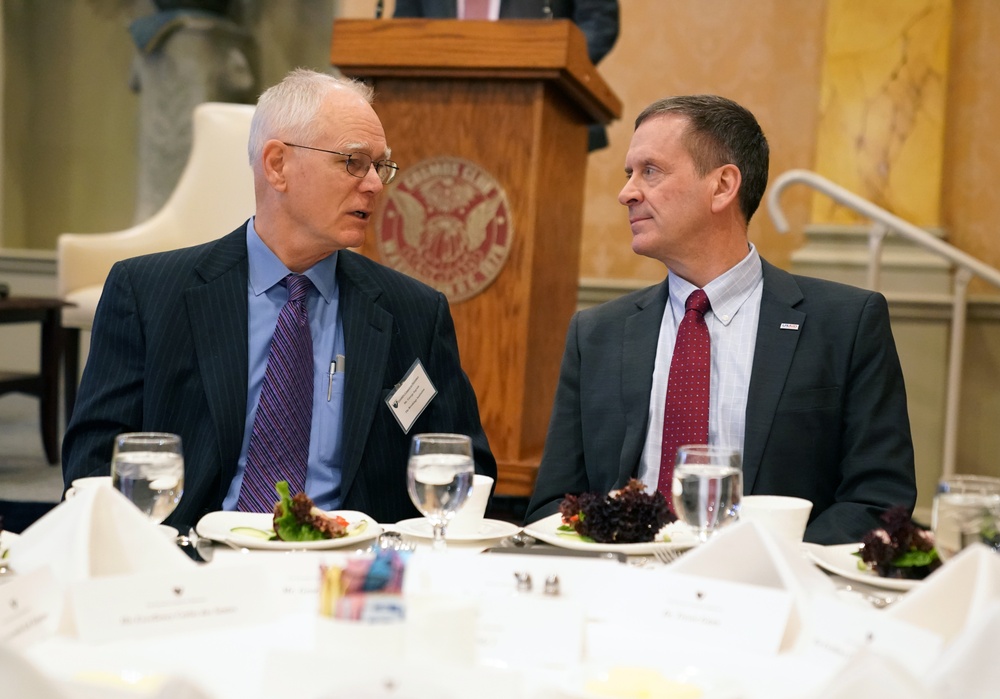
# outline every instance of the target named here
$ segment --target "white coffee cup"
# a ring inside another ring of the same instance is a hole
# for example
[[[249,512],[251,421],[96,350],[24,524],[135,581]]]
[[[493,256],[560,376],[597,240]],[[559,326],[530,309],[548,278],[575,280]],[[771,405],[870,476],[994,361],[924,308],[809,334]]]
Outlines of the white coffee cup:
[[[796,544],[802,541],[812,507],[811,501],[796,497],[772,495],[745,495],[741,500],[739,517],[741,521],[752,521],[756,522],[774,534]]]
[[[477,474],[474,476],[472,492],[463,506],[458,510],[449,523],[446,530],[447,535],[464,536],[472,536],[479,532],[483,524],[486,510],[493,485],[494,479],[488,476]]]
[[[71,486],[66,493],[67,498],[72,497],[82,490],[95,487],[112,487],[112,480],[110,476],[96,476],[94,477],[84,477],[75,479],[71,482]]]

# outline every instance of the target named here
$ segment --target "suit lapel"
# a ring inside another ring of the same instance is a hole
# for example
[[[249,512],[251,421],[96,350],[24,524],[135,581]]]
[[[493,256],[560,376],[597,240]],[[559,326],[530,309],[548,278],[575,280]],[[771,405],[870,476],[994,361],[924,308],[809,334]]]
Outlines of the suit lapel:
[[[793,309],[803,298],[798,286],[791,275],[762,260],[763,276],[763,287],[756,344],[747,401],[744,452],[743,458],[744,492],[751,492],[760,467],[761,459],[797,344],[806,319],[806,313]]]
[[[210,413],[216,428],[223,485],[231,482],[241,450],[246,411],[248,366],[247,253],[245,241],[246,226],[219,240],[195,269],[204,282],[187,289],[184,294],[186,309],[190,320],[199,373],[202,378]]]
[[[341,490],[342,502],[345,501],[358,472],[367,439],[379,402],[383,397],[384,373],[388,358],[393,329],[393,317],[377,303],[382,291],[362,271],[349,251],[340,251],[337,272],[346,355],[350,366],[345,385],[342,428],[343,462]]]
[[[637,311],[624,320],[621,363],[622,387],[622,396],[625,418],[625,432],[619,465],[618,487],[623,486],[635,473],[635,469],[640,460],[647,430],[650,396],[659,332],[668,295],[667,282],[651,288],[636,301]]]

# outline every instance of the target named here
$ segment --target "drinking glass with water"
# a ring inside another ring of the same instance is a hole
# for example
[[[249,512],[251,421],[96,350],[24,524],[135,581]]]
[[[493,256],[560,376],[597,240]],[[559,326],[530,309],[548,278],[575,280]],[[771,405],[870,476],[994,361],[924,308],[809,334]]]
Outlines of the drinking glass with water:
[[[673,476],[672,491],[672,500],[677,517],[692,527],[701,542],[705,542],[720,528],[736,520],[742,495],[742,474],[740,452],[734,448],[704,445],[686,445],[678,448]]]
[[[964,548],[975,543],[980,543],[1000,552],[1000,478],[974,475],[954,475],[940,480],[933,502],[932,513],[932,528],[935,538],[935,546],[942,561],[948,561]]]
[[[412,441],[407,471],[408,492],[412,501],[421,513],[430,520],[433,527],[433,549],[444,550],[447,524],[458,509],[463,506],[471,494],[475,472],[471,440],[467,435],[440,433],[415,434]]]
[[[141,510],[155,523],[159,524],[174,511],[183,494],[184,476],[184,463],[180,436],[168,433],[142,432],[121,434],[116,437],[111,466],[112,485]]]

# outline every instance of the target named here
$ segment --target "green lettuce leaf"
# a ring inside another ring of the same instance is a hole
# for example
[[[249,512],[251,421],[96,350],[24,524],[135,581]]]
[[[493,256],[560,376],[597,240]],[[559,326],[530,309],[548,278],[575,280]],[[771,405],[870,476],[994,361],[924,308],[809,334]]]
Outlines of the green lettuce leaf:
[[[301,522],[295,515],[292,504],[292,500],[287,481],[280,481],[275,484],[275,489],[280,497],[279,505],[281,513],[279,517],[277,507],[273,522],[274,530],[280,540],[289,541],[310,541],[321,540],[325,538],[324,534],[309,522]]]

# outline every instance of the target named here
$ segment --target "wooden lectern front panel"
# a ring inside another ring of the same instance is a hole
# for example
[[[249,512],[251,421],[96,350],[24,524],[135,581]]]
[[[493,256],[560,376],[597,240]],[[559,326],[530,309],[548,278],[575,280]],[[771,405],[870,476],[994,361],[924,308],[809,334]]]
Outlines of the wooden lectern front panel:
[[[493,282],[473,297],[451,303],[462,361],[477,394],[483,423],[500,467],[498,494],[530,495],[545,438],[568,322],[576,306],[587,137],[585,120],[561,92],[541,81],[384,78],[376,80],[375,108],[383,122],[393,159],[401,165],[400,175],[382,196],[375,226],[361,252],[383,262],[377,235],[393,187],[405,186],[407,170],[434,158],[460,159],[475,164],[498,182],[509,204],[511,238],[508,257]]]

